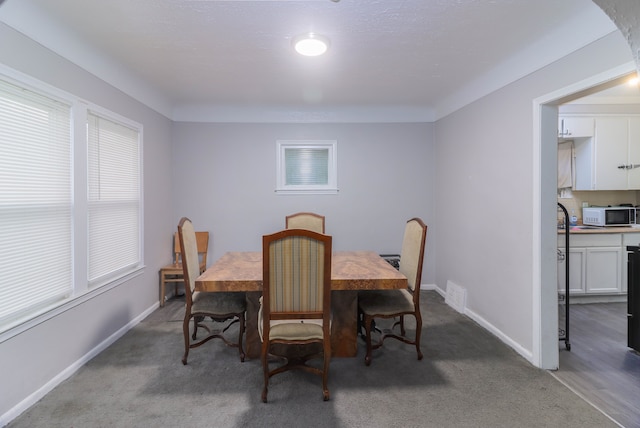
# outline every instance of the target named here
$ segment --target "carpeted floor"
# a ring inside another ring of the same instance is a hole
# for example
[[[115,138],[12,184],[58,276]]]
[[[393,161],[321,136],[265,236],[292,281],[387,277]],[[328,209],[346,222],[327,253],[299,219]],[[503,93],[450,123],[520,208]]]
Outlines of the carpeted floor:
[[[270,384],[268,404],[261,403],[262,372],[259,360],[239,361],[237,351],[216,340],[191,351],[188,365],[182,366],[183,341],[181,329],[182,303],[175,299],[154,313],[10,424],[11,428],[66,427],[280,427],[551,427],[613,427],[618,426],[557,381],[548,372],[535,368],[477,324],[448,307],[436,292],[424,292],[422,305],[425,327],[423,331],[423,361],[417,361],[414,348],[395,341],[387,341],[382,349],[376,351],[371,367],[364,366],[362,345],[357,358],[337,358],[332,361],[329,383],[331,400],[323,403],[319,378],[303,372],[291,372],[274,377]]]

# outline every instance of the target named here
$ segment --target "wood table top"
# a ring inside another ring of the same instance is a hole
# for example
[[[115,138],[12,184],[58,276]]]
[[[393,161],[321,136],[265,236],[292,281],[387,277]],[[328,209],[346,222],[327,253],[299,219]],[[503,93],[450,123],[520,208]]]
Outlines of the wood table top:
[[[407,278],[376,253],[371,251],[337,251],[332,254],[332,290],[398,289],[407,287]],[[201,291],[262,291],[262,252],[227,252],[202,274],[196,280],[196,290]]]

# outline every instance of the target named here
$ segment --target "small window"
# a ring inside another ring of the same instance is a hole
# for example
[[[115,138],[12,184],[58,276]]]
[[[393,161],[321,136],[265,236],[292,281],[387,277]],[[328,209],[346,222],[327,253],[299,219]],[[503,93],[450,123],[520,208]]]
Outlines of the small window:
[[[337,194],[337,141],[277,141],[277,185],[276,192],[284,194]]]

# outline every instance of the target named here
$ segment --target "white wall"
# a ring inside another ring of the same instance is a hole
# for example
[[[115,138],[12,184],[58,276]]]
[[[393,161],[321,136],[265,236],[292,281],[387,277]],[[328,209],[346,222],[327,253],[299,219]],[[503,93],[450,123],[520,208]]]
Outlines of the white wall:
[[[284,228],[286,215],[300,211],[313,211],[326,216],[326,232],[334,237],[333,244],[335,250],[371,250],[381,253],[399,253],[405,222],[412,217],[421,217],[429,226],[423,283],[433,283],[435,276],[433,225],[434,209],[434,167],[432,124],[225,124],[175,123],[173,129],[174,224],[183,216],[191,217],[197,229],[211,231],[209,259],[212,263],[227,251],[261,251],[261,236]],[[279,195],[274,192],[276,181],[276,142],[280,139],[324,139],[337,140],[339,193],[335,195]]]
[[[438,286],[445,287],[448,279],[468,289],[467,305],[469,314],[499,335],[525,357],[531,359],[534,345],[533,326],[534,277],[538,268],[533,263],[534,222],[533,105],[534,99],[632,60],[629,48],[620,33],[614,33],[461,109],[436,123],[436,206],[437,242],[435,250],[437,266],[436,281]],[[553,213],[543,213],[555,217],[555,189],[542,195],[554,209]],[[463,206],[466,210],[451,210],[451,206]],[[557,290],[554,284],[543,284],[549,289]]]
[[[174,227],[171,202],[170,121],[98,79],[20,34],[0,22],[0,63],[143,124],[144,130],[144,221],[145,237],[144,244],[146,269],[142,275],[93,298],[19,334],[0,343],[0,426],[37,399],[53,385],[76,368],[75,364],[87,357],[112,335],[158,304],[158,271],[160,266],[170,260],[171,236],[165,232]]]

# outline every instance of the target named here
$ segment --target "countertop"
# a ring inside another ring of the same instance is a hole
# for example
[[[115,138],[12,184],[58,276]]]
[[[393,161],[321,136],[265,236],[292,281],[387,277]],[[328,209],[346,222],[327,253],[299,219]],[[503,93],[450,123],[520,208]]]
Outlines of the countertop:
[[[640,233],[640,224],[635,227],[623,227],[619,226],[615,227],[599,227],[591,226],[584,228],[585,226],[580,225],[576,226],[571,226],[569,230],[570,230],[570,234],[603,234],[626,233]],[[565,229],[558,228],[558,234],[565,234]]]

